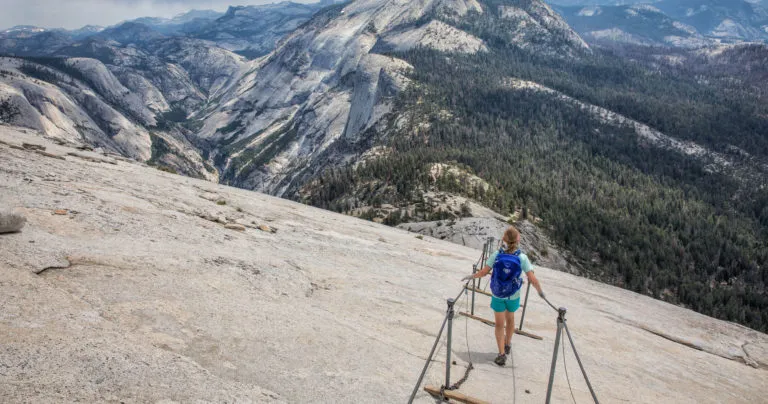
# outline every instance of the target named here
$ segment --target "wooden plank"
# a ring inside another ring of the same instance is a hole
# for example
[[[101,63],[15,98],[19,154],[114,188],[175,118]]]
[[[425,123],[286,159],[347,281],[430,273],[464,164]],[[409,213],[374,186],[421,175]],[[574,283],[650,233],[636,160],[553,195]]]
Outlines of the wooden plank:
[[[464,312],[459,312],[459,314],[467,317],[472,319],[480,321],[490,326],[495,326],[495,322],[490,320],[485,319],[481,317],[475,316],[471,314]]]
[[[467,317],[484,323],[490,326],[495,326],[495,322],[490,320],[485,319],[481,317],[475,316],[465,312],[459,312],[459,314]],[[543,337],[517,329],[516,328],[515,333],[517,334],[538,340],[543,340]]]
[[[465,288],[470,291],[474,291],[473,290],[477,293],[479,293],[490,297],[492,294],[486,291],[481,290],[476,288],[471,287],[467,285],[466,284]]]
[[[515,334],[517,334],[528,337],[534,339],[539,340],[543,340],[543,337],[533,334],[527,332],[522,330],[516,329],[515,332]]]
[[[457,402],[468,404],[490,404],[489,402],[466,395],[455,390],[446,390],[442,393],[444,397],[449,400],[454,400]],[[440,398],[441,392],[439,387],[431,386],[425,386],[424,390],[433,396]]]

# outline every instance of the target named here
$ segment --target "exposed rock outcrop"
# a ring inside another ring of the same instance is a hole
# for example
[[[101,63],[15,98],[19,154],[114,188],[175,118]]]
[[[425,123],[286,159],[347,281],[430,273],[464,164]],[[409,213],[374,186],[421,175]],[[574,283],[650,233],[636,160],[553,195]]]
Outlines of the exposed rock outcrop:
[[[6,210],[0,209],[0,234],[8,233],[12,233],[20,231],[26,223],[26,219],[23,215]]]

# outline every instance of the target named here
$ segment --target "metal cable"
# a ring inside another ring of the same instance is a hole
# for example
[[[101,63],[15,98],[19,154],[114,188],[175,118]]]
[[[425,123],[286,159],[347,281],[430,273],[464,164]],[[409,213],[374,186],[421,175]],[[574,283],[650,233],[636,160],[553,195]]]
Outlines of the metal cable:
[[[564,327],[572,348],[578,364],[588,387],[595,403],[595,404],[599,404],[596,394],[590,382],[586,372],[584,368],[570,332],[566,322],[563,322]]]
[[[473,363],[471,358],[471,354],[469,345],[468,326],[468,317],[464,315],[465,319],[465,340],[467,348],[467,352],[469,360],[469,363],[466,369],[463,377],[451,386],[443,386],[441,390],[458,390],[464,382],[466,382],[468,378],[470,373],[474,368]],[[469,304],[468,293],[465,288],[465,300],[467,309],[467,313],[469,310]]]
[[[445,317],[439,332],[434,343],[431,351],[428,357],[424,367],[420,375],[409,399],[408,403],[411,404],[413,401],[417,392],[430,365],[437,346],[441,339],[442,334],[448,320],[448,313],[446,313]]]
[[[542,298],[554,311],[559,312],[559,309],[549,301],[546,297],[542,296],[541,296]]]
[[[512,362],[513,383],[513,404],[516,404],[517,391],[516,388],[516,375],[514,358],[513,347],[510,347],[510,358]]]
[[[565,352],[565,343],[562,344],[563,357],[563,361],[565,372],[566,377],[570,391],[574,404],[576,404],[575,396],[574,395],[569,376],[567,368],[567,360]]]
[[[467,351],[470,365],[474,364],[473,363],[471,356],[470,346],[469,345],[468,324],[468,316],[464,316],[465,318],[465,338],[467,347]],[[466,304],[466,312],[468,313],[470,312],[469,303],[468,290],[465,296]]]
[[[441,390],[458,390],[464,382],[466,382],[468,378],[470,373],[474,368],[472,363],[470,363],[466,369],[465,372],[464,376],[458,381],[449,387],[447,387],[443,386]]]

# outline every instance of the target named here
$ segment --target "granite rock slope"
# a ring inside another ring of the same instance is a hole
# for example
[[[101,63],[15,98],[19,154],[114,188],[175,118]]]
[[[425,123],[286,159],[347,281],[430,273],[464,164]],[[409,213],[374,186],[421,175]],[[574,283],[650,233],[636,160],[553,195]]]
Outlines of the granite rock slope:
[[[264,195],[163,172],[135,162],[55,145],[31,133],[0,125],[0,206],[24,213],[29,223],[20,233],[0,235],[0,402],[116,401],[405,402],[443,319],[446,298],[458,294],[461,279],[480,255],[477,250],[391,228]],[[768,391],[768,336],[630,292],[541,267],[535,267],[551,301],[568,308],[569,326],[592,382],[602,402],[759,403]],[[555,329],[555,314],[537,296],[529,299],[525,330],[545,337],[541,342],[516,335],[513,343],[514,365],[501,368],[491,363],[495,350],[491,327],[457,317],[454,329],[453,373],[460,376],[470,358],[477,365],[461,392],[493,402],[541,402],[544,398]],[[570,351],[565,352],[577,403],[590,399]],[[440,347],[425,382],[439,385],[444,370],[445,346]],[[561,367],[555,378],[554,402],[570,402],[571,395]],[[482,295],[476,313],[487,318],[492,316]],[[23,142],[46,147],[45,155],[21,146]],[[425,393],[418,394],[418,402],[433,402]]]

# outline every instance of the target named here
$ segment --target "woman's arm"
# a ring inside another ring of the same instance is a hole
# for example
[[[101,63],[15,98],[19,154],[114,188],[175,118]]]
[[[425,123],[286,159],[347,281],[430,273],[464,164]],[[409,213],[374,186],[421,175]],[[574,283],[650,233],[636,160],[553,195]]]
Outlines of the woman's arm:
[[[540,296],[544,296],[539,280],[538,280],[533,271],[528,271],[530,272],[526,272],[526,273],[528,280],[534,287],[537,291]]]
[[[490,272],[492,268],[491,267],[486,265],[483,269],[477,272],[472,275],[469,275],[463,278],[462,277],[462,281],[467,281],[478,278],[481,278],[485,276]]]

